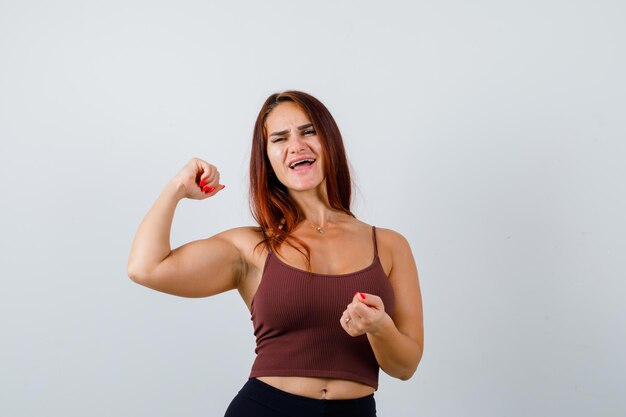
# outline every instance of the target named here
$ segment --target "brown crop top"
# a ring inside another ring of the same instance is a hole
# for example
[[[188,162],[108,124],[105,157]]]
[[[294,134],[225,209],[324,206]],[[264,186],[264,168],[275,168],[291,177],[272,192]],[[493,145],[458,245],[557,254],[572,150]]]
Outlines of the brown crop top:
[[[357,291],[376,295],[382,298],[387,313],[393,318],[395,303],[393,289],[383,269],[378,256],[375,227],[372,227],[374,258],[370,266],[352,273],[331,275],[314,273],[310,278],[308,272],[286,264],[270,251],[266,259],[261,281],[251,304],[251,317],[256,338],[256,357],[249,377],[266,376],[303,376],[354,380],[378,389],[379,367],[366,335],[352,337],[345,332],[338,320]]]

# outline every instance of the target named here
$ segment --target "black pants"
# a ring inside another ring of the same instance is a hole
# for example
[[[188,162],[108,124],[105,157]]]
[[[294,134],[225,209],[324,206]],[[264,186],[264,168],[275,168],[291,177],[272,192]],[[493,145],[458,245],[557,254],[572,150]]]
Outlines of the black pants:
[[[228,408],[224,417],[350,417],[376,417],[376,411],[374,393],[362,398],[343,400],[336,400],[314,399],[293,394],[278,389],[255,378],[250,378],[232,401]]]

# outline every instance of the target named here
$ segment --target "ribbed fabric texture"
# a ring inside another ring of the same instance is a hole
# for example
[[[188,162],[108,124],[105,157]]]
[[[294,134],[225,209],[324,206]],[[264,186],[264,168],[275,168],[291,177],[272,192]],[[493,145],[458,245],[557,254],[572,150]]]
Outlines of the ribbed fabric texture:
[[[378,388],[379,367],[366,335],[352,337],[342,329],[339,319],[357,291],[376,295],[382,298],[387,313],[393,317],[395,302],[393,290],[380,262],[377,249],[375,227],[373,227],[374,257],[372,264],[364,269],[351,273],[338,275],[314,274],[310,278],[307,272],[286,264],[270,251],[266,260],[261,282],[252,302],[251,314],[256,340],[256,358],[249,376],[303,376],[344,379],[356,381]]]

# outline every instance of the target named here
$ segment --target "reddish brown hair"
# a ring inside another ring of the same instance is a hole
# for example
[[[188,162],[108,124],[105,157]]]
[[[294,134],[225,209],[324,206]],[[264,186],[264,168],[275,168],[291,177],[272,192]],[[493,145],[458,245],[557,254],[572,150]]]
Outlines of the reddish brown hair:
[[[308,116],[321,141],[328,200],[331,207],[342,211],[354,217],[350,210],[351,198],[351,180],[342,137],[336,122],[326,107],[314,97],[306,93],[298,91],[288,91],[270,95],[261,108],[254,127],[250,163],[250,204],[252,215],[260,226],[264,236],[263,245],[277,253],[282,243],[286,242],[301,252],[305,257],[310,268],[309,247],[303,242],[289,234],[304,218],[302,211],[291,198],[286,187],[276,177],[267,156],[267,134],[265,123],[268,115],[278,105],[285,102],[292,102],[299,106]],[[290,241],[294,240],[304,251],[304,252]]]

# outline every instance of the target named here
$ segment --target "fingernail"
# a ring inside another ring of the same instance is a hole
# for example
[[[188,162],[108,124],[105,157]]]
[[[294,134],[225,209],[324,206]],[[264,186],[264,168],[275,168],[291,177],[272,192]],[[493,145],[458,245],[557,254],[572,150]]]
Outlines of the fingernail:
[[[199,185],[201,187],[205,186],[206,185],[206,181],[204,178]]]
[[[367,297],[363,294],[363,293],[359,293],[359,294],[363,300],[364,299]]]
[[[208,186],[204,186],[202,189],[203,192],[205,192],[211,188]]]
[[[208,189],[208,193],[210,193],[214,191],[216,189],[212,187],[211,187],[209,188]]]
[[[223,189],[227,186],[224,185],[223,184],[221,189]]]

